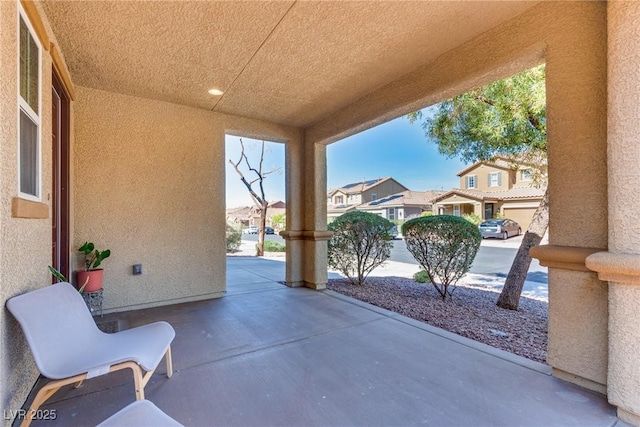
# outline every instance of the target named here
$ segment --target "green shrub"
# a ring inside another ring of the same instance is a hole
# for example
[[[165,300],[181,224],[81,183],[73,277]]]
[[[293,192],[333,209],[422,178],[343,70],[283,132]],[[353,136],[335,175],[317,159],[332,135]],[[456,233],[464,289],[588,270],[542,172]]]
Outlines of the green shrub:
[[[344,274],[354,284],[362,285],[371,271],[389,258],[391,249],[393,245],[390,232],[394,224],[378,215],[361,211],[353,211],[344,214],[328,225],[328,229],[334,233],[328,243],[328,265]]]
[[[420,216],[422,217],[433,216],[433,212],[429,211],[423,211]]]
[[[445,301],[448,294],[451,298],[454,288],[449,289],[449,285],[454,285],[469,269],[479,249],[482,238],[477,226],[462,218],[448,215],[439,215],[411,219],[403,225],[402,231],[407,248],[428,275],[430,281]]]
[[[427,272],[423,270],[420,270],[413,275],[413,279],[418,282],[421,283],[425,283],[429,281],[429,276]]]
[[[236,252],[240,247],[242,234],[240,228],[231,224],[227,223],[226,228],[226,253]]]
[[[267,252],[285,252],[286,250],[286,245],[277,241],[265,240],[264,243],[264,251]],[[257,243],[256,245],[256,250],[257,248]]]
[[[476,226],[479,226],[482,221],[482,218],[478,215],[474,213],[468,213],[470,214],[465,214],[461,217],[470,222]]]

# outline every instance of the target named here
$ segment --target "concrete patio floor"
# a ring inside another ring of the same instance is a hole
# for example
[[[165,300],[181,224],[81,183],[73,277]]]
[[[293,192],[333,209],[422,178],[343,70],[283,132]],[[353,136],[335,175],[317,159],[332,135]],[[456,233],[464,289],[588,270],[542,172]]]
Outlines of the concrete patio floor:
[[[548,367],[328,291],[320,292],[304,288],[287,288],[279,283],[284,277],[284,263],[260,258],[228,257],[228,292],[224,298],[124,313],[105,315],[105,319],[117,319],[132,326],[165,319],[177,330],[173,350],[174,376],[166,379],[163,361],[145,389],[146,398],[182,424],[190,426],[393,426],[427,425],[440,426],[621,426],[606,398],[550,376]],[[131,375],[127,371],[88,380],[81,389],[66,388],[58,392],[43,409],[56,409],[57,419],[53,421],[37,421],[31,425],[95,425],[135,399]]]

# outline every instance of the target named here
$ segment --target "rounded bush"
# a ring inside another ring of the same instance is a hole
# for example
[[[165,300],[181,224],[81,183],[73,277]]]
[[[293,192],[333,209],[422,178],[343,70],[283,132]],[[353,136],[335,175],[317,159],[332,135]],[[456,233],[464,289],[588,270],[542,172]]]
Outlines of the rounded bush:
[[[393,245],[391,231],[395,224],[378,215],[361,211],[353,211],[344,214],[334,220],[327,228],[334,233],[328,243],[328,265],[344,274],[354,284],[362,285],[370,272],[389,258],[391,249]]]
[[[286,250],[286,245],[282,243],[275,241],[269,240],[265,240],[264,243],[264,251],[267,252],[285,252]],[[257,249],[257,245],[256,243],[256,247]]]
[[[226,226],[226,253],[237,252],[240,247],[242,234],[240,229],[235,226],[231,224],[227,223]]]
[[[444,300],[447,295],[451,296],[453,291],[448,286],[455,284],[470,268],[479,248],[482,238],[477,226],[462,218],[448,215],[438,215],[411,219],[402,226],[402,233],[409,251],[426,272],[431,282]]]

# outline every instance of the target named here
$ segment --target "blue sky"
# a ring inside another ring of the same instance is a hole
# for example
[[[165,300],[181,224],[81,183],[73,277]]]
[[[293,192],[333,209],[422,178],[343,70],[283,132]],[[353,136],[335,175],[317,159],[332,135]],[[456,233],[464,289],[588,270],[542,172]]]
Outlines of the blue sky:
[[[412,190],[421,191],[436,189],[450,189],[459,186],[459,178],[455,175],[467,165],[457,159],[448,159],[438,154],[435,144],[427,141],[419,123],[410,124],[406,118],[402,117],[334,143],[327,147],[327,172],[328,188],[339,187],[349,183],[389,176],[393,177],[402,184]],[[239,138],[227,135],[225,156],[227,160],[226,179],[226,200],[227,208],[250,205],[251,200],[246,189],[240,181],[237,174],[228,162],[230,158],[236,161],[239,157],[240,149]],[[284,144],[268,143],[263,170],[269,170],[274,167],[281,167],[280,173],[270,175],[265,181],[265,193],[268,200],[285,200],[284,151]],[[247,152],[252,165],[259,160],[260,141],[243,138],[250,148]]]

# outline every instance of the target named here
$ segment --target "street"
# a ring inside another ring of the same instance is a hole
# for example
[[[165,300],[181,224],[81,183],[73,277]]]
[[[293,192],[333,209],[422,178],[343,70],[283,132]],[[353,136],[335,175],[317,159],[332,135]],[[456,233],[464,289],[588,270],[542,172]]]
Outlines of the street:
[[[505,241],[497,239],[483,239],[480,249],[470,270],[470,273],[479,274],[503,278],[507,276],[514,259],[522,237],[514,237]],[[399,262],[410,264],[417,264],[417,263],[406,247],[404,240],[399,239],[395,239],[393,248],[389,260]],[[526,281],[542,283],[546,284],[548,279],[547,267],[540,266],[537,260],[533,259],[531,263]],[[258,241],[258,234],[243,234],[241,239],[249,241]],[[265,235],[266,240],[272,240],[284,243],[284,239],[278,235]]]

